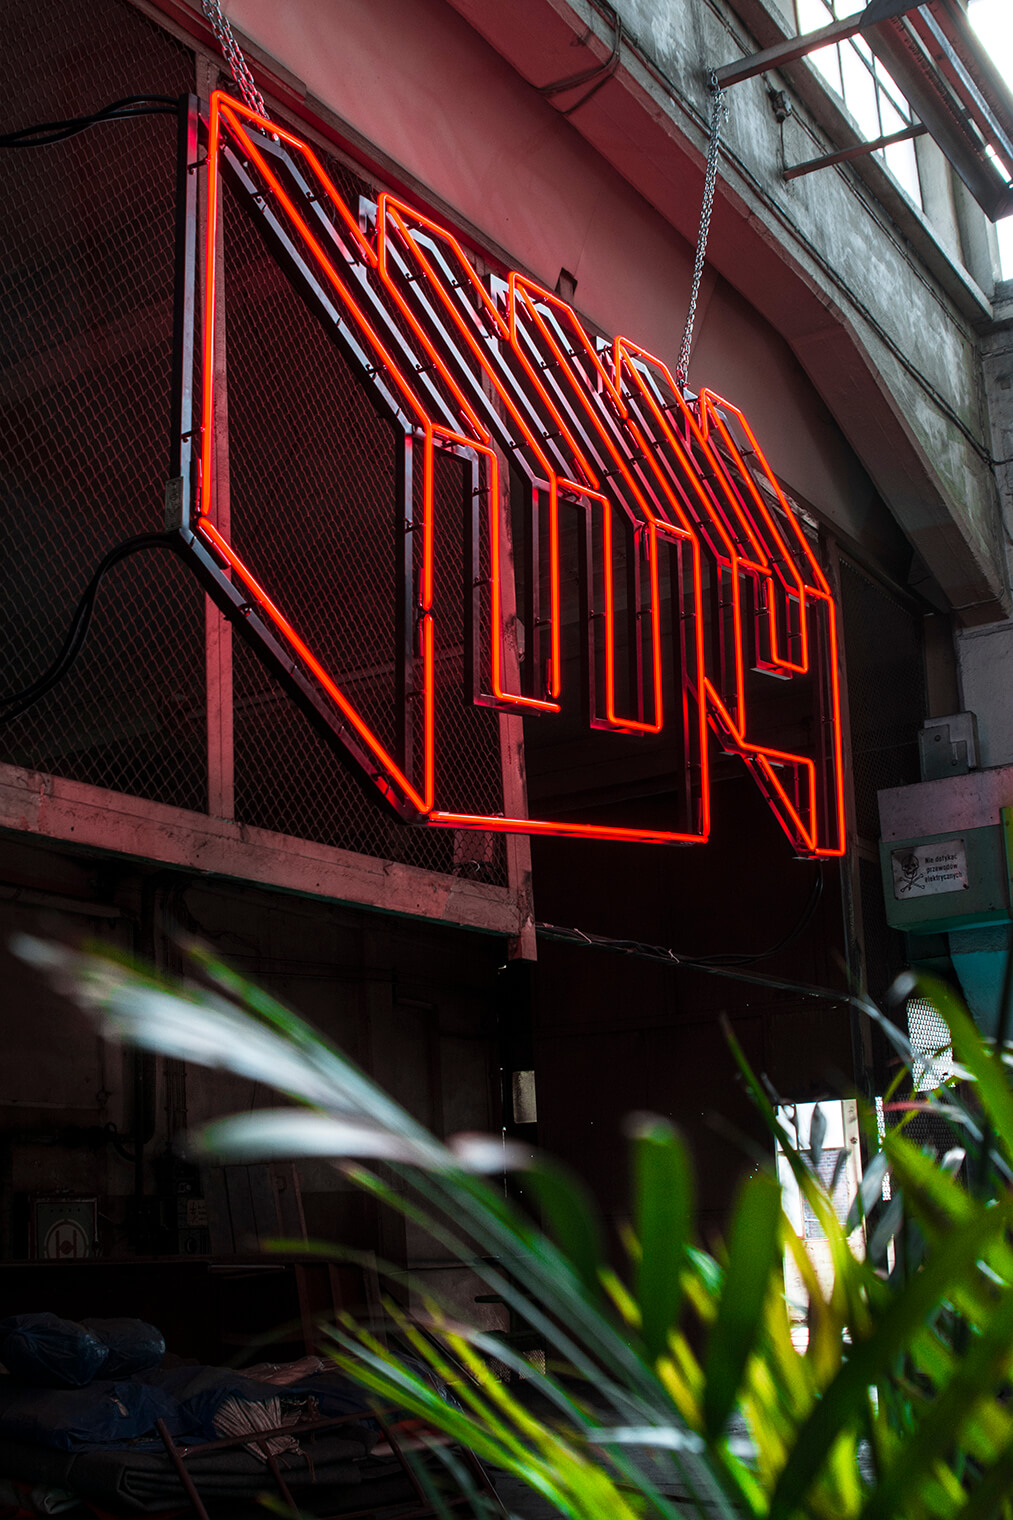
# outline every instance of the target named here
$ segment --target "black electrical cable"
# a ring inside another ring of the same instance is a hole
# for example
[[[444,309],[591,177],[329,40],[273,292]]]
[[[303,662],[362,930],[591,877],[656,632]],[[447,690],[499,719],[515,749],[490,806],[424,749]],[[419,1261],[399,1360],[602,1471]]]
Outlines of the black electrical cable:
[[[696,957],[678,953],[670,948],[632,940],[615,938],[540,922],[536,924],[536,932],[544,937],[566,940],[699,971],[766,984],[774,979],[750,977],[742,972],[744,968],[781,953],[798,939],[812,920],[822,896],[823,876],[821,866],[799,921],[776,944],[762,951],[744,955],[727,954]],[[810,992],[820,992],[828,996],[823,989],[798,989]],[[798,984],[775,983],[794,987]]]
[[[596,63],[589,68],[537,87],[539,93],[548,98],[567,92],[585,84],[591,87],[575,103],[563,110],[561,114],[568,117],[591,99],[615,73],[620,63],[624,28],[623,22],[611,5],[607,5],[613,32],[613,42],[610,57],[602,63]],[[590,40],[591,33],[584,39],[585,43]]]
[[[681,957],[669,948],[633,941],[615,939],[546,923],[538,922],[535,927],[540,938],[583,944],[587,947],[620,953],[629,956],[770,989],[790,992],[797,995],[835,1002],[846,1001],[861,1006],[866,1006],[848,992],[771,976],[726,965],[713,964],[705,960]]]
[[[0,697],[0,727],[12,721],[44,697],[70,670],[85,647],[96,598],[101,582],[110,569],[129,555],[150,548],[166,548],[178,553],[178,543],[175,534],[147,533],[124,541],[109,551],[97,567],[75,610],[67,636],[57,658],[44,674],[21,691]]]
[[[37,147],[63,141],[104,121],[127,120],[147,115],[176,114],[179,105],[174,97],[159,95],[138,95],[120,99],[94,113],[66,120],[42,123],[20,129],[12,133],[0,135],[0,147]]]
[[[731,954],[715,955],[696,958],[693,964],[717,966],[721,965],[734,966],[743,966],[771,958],[786,949],[798,939],[808,926],[814,915],[822,897],[823,887],[823,875],[821,865],[818,869],[808,901],[798,922],[782,939],[773,946],[763,951],[736,955]]]

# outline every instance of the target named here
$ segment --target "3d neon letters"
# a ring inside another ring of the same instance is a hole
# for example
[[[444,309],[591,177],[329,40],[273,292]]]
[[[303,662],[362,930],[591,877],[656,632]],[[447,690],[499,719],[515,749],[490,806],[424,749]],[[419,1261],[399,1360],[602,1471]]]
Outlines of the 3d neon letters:
[[[621,336],[607,347],[587,333],[569,304],[519,274],[483,283],[449,231],[389,195],[355,212],[344,203],[310,145],[219,92],[209,106],[200,510],[193,527],[355,736],[383,792],[405,817],[433,826],[667,842],[702,842],[710,833],[708,732],[748,767],[797,853],[820,857],[844,852],[843,788],[835,606],[825,576],[747,421],[737,408],[708,391],[686,399],[662,361]],[[409,683],[421,699],[421,741],[409,756],[392,753],[239,554],[214,519],[215,295],[221,170],[230,172],[269,222],[275,244],[297,270],[403,433],[405,470],[422,473],[421,508],[411,525],[417,563],[411,588],[414,622]],[[565,552],[577,554],[586,636],[584,674],[589,723],[594,730],[660,740],[677,732],[685,807],[680,826],[665,830],[478,815],[445,807],[437,767],[434,629],[435,454],[448,449],[466,463],[476,484],[473,702],[505,711],[540,713],[550,724],[568,696],[562,585]],[[805,683],[812,704],[811,745],[779,748],[756,720],[753,696],[758,676]],[[511,474],[527,515],[522,619],[530,646],[519,663],[506,632],[518,587],[507,577]]]

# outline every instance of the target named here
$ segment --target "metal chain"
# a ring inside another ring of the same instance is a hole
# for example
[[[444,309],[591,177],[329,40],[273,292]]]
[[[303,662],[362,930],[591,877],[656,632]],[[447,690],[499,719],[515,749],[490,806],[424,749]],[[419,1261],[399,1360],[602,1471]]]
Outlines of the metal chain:
[[[727,120],[727,108],[725,94],[718,82],[716,74],[712,70],[709,79],[711,94],[710,127],[703,196],[687,320],[675,372],[676,380],[682,388],[686,385],[696,311],[704,266],[715,189],[721,130],[722,123]]]
[[[266,107],[262,96],[258,90],[251,71],[227,19],[222,12],[219,0],[202,0],[202,8],[219,42],[224,57],[247,106],[263,117],[267,117]]]

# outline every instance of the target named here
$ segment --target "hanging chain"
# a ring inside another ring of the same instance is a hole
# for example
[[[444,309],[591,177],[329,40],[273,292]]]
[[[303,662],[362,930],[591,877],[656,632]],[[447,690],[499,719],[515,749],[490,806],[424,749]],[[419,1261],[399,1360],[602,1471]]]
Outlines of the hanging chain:
[[[682,388],[686,385],[696,311],[704,266],[715,188],[722,123],[727,120],[726,96],[712,70],[709,79],[711,94],[710,127],[703,196],[687,320],[675,372],[676,380]]]
[[[218,0],[202,0],[202,8],[217,38],[235,81],[247,106],[263,117],[267,117],[266,107],[262,96],[258,90],[251,71]]]

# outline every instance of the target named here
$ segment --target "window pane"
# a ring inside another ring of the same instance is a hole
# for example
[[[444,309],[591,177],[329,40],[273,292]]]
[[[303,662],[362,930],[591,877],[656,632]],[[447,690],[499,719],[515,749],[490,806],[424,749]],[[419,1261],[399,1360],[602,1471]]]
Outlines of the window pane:
[[[808,55],[810,60],[823,76],[832,89],[839,95],[843,95],[839,56],[840,48],[836,46],[829,46],[817,50]]]
[[[1006,280],[1013,280],[1013,215],[1000,220],[996,225],[999,244],[1001,277]]]
[[[909,123],[899,114],[886,96],[881,93],[880,98],[880,109],[883,135],[890,135],[907,127]]]
[[[913,115],[910,106],[905,97],[888,72],[877,59],[875,63],[875,71],[881,86],[881,93],[885,100],[889,100],[893,108],[903,117],[905,122],[912,121]]]
[[[847,109],[856,121],[865,137],[870,140],[880,136],[879,114],[877,108],[877,93],[874,78],[865,62],[853,47],[846,43],[841,48],[841,63],[843,76],[844,98]]]
[[[816,30],[828,24],[833,18],[830,7],[822,0],[797,0],[796,9],[798,28],[800,34]]]
[[[922,202],[915,150],[912,140],[889,146],[883,152],[883,156],[891,172],[914,203],[920,207]]]

